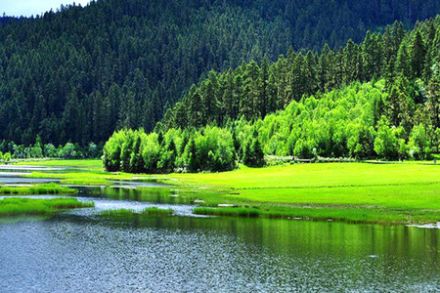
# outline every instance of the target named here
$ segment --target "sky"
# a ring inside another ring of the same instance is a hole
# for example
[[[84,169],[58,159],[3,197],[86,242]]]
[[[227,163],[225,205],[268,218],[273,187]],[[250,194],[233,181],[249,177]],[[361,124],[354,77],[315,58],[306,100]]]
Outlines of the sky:
[[[0,14],[4,13],[8,16],[25,16],[38,15],[52,9],[55,11],[57,9],[63,4],[71,4],[74,2],[83,6],[87,4],[91,0],[0,0]]]

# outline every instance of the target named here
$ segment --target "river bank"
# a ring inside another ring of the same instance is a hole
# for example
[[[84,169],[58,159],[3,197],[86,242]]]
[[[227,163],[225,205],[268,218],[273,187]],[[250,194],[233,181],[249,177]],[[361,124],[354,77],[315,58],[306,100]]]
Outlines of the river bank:
[[[440,220],[440,167],[430,162],[400,162],[386,164],[366,163],[330,163],[285,165],[258,169],[242,167],[231,172],[215,173],[149,175],[145,174],[110,173],[104,171],[99,160],[51,160],[47,161],[20,162],[20,165],[55,167],[67,168],[62,172],[56,171],[34,171],[25,176],[36,178],[56,178],[63,184],[70,185],[74,184],[110,186],[121,180],[145,182],[157,181],[171,187],[162,193],[182,198],[182,202],[197,203],[200,207],[195,210],[198,214],[233,216],[285,218],[373,223],[409,224],[414,223],[434,223]],[[141,194],[143,188],[150,190],[148,187],[134,186]]]

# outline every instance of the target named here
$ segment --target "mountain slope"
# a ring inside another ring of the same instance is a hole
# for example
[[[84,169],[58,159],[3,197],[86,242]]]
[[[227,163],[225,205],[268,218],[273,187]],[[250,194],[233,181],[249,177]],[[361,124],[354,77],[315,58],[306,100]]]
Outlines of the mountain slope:
[[[408,25],[440,12],[439,1],[405,0],[401,1],[379,0],[366,2],[342,0],[328,1],[320,0],[308,1],[190,0],[175,1],[99,0],[85,8],[69,7],[57,13],[50,12],[33,19],[0,21],[0,37],[3,41],[0,45],[0,138],[28,144],[39,134],[44,142],[61,143],[72,141],[84,144],[103,141],[118,127],[143,127],[150,130],[162,116],[164,109],[177,101],[190,85],[204,77],[209,69],[221,71],[253,59],[260,62],[266,55],[271,61],[292,46],[296,48],[318,48],[326,41],[333,47],[338,47],[350,37],[357,41],[361,39],[367,29],[379,30],[385,25],[395,20],[401,20]]]
[[[357,81],[367,82],[373,79],[387,78],[391,85],[399,74],[413,84],[419,78],[423,88],[427,85],[435,68],[440,68],[440,16],[435,19],[419,23],[413,31],[405,32],[401,23],[396,23],[386,28],[383,34],[369,33],[359,45],[349,41],[342,49],[334,51],[325,46],[319,53],[309,51],[296,53],[292,51],[286,56],[282,56],[274,63],[265,60],[259,64],[252,61],[237,68],[220,73],[211,71],[206,78],[191,88],[181,101],[168,111],[158,128],[175,128],[200,127],[209,124],[224,125],[229,121],[243,117],[249,120],[264,118],[267,114],[286,107],[293,100],[299,101],[303,97],[325,92]],[[411,98],[417,103],[425,102],[426,97],[422,92],[410,92]],[[398,126],[397,116],[411,115],[411,113],[398,113],[407,108],[397,107],[391,119]]]

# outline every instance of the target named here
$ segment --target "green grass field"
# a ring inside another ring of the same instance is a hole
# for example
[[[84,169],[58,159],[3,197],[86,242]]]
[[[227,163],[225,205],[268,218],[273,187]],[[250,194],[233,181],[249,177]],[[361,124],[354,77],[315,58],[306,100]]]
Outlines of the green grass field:
[[[42,160],[22,161],[15,163],[15,165],[22,166],[33,166],[54,167],[67,168],[64,170],[55,172],[35,171],[25,177],[36,178],[51,178],[60,179],[62,184],[79,185],[110,185],[110,180],[132,180],[137,178],[142,179],[147,179],[152,176],[146,175],[142,175],[123,173],[120,172],[114,173],[105,172],[101,160]]]
[[[425,222],[440,221],[440,165],[435,165],[430,162],[380,163],[338,163],[300,164],[270,167],[258,169],[242,167],[234,171],[221,173],[178,174],[163,175],[113,174],[103,172],[100,161],[67,161],[72,165],[76,165],[83,168],[81,172],[63,173],[62,177],[66,182],[81,181],[79,177],[89,178],[91,182],[95,180],[122,179],[126,180],[137,179],[146,180],[153,178],[169,183],[186,190],[194,190],[194,197],[205,200],[205,207],[213,207],[220,203],[235,203],[243,208],[260,209],[259,215],[264,216],[289,217],[298,217],[316,219],[324,219],[328,218],[340,220],[374,222]],[[205,209],[205,214],[240,215],[239,211],[232,208],[216,212],[211,209]],[[64,166],[64,161],[49,161],[52,166]],[[45,165],[43,161],[34,164]],[[50,174],[50,176],[60,176],[60,174]],[[44,176],[37,173],[32,176]]]
[[[167,176],[186,184],[200,184],[225,188],[230,188],[233,192],[232,197],[258,202],[292,204],[364,205],[391,207],[440,208],[440,166],[423,163],[411,163],[382,164],[354,163],[304,164],[272,167],[259,169],[243,168],[230,172],[211,174],[176,174]]]
[[[37,166],[56,167],[66,167],[83,168],[91,170],[95,170],[99,171],[103,170],[103,165],[102,161],[97,159],[93,160],[94,159],[75,160],[49,159],[42,159],[40,160],[25,160],[15,163],[15,165]]]

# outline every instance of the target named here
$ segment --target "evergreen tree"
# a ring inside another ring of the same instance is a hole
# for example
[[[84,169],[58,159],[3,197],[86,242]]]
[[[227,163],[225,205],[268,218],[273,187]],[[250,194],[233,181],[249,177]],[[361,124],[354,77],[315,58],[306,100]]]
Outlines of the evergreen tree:
[[[198,160],[197,155],[196,145],[194,139],[195,138],[191,138],[187,146],[187,161],[188,171],[191,172],[197,172],[199,169],[200,164]]]
[[[422,37],[419,31],[416,31],[412,44],[411,49],[411,61],[412,77],[420,77],[422,76],[425,65],[426,51],[425,45]]]
[[[243,156],[242,160],[243,162],[246,166],[255,167],[261,167],[265,165],[265,162],[263,150],[258,138],[258,133],[256,129],[254,129],[253,133],[253,137],[247,142],[244,148]]]
[[[144,127],[149,132],[163,118],[159,126],[164,128],[193,126],[202,127],[208,123],[222,125],[241,116],[251,120],[267,116],[270,112],[282,109],[294,99],[298,101],[307,96],[337,88],[354,81],[368,81],[381,78],[386,74],[394,77],[399,48],[405,42],[405,49],[400,50],[399,72],[411,80],[422,78],[426,84],[432,76],[432,65],[439,62],[440,37],[437,20],[419,22],[415,30],[405,34],[402,23],[409,27],[418,21],[433,17],[440,11],[440,1],[420,0],[383,1],[369,5],[362,1],[333,0],[292,1],[288,0],[270,1],[171,1],[107,0],[98,1],[84,8],[74,5],[36,17],[28,18],[4,18],[0,20],[0,38],[5,41],[0,43],[0,137],[29,146],[39,134],[44,142],[63,145],[70,141],[87,147],[90,141],[103,142],[115,129]],[[228,78],[210,71],[222,72],[231,68]],[[365,36],[365,30],[381,31],[385,27],[385,34],[370,33]],[[177,113],[163,114],[175,105]],[[386,28],[397,19],[402,21]],[[196,90],[189,90],[194,82]],[[330,45],[320,50],[326,42]]]
[[[411,68],[409,62],[410,59],[409,56],[406,44],[402,43],[399,49],[396,62],[396,72],[405,76],[411,76]]]
[[[397,126],[395,127],[402,126],[408,131],[412,127],[411,123],[411,117],[413,102],[409,94],[409,86],[408,81],[403,75],[399,75],[395,80],[393,84],[391,85],[386,104],[387,112],[387,116],[392,125]]]
[[[431,124],[433,128],[434,134],[438,134],[438,129],[440,129],[440,74],[437,70],[429,82],[427,95],[428,97],[427,105],[429,113]],[[437,146],[437,152],[439,143],[437,135],[434,135],[434,145]]]

